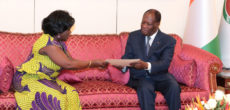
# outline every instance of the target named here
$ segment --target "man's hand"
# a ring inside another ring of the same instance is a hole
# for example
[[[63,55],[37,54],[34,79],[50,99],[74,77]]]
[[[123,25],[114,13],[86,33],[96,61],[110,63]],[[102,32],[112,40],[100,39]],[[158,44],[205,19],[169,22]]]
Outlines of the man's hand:
[[[131,63],[130,66],[136,69],[147,69],[148,67],[148,63],[141,60],[139,60],[139,61]]]

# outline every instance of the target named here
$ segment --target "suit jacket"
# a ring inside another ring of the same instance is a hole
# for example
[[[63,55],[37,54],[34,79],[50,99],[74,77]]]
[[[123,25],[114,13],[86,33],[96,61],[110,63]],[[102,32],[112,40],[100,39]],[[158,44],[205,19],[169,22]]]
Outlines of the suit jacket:
[[[168,73],[168,69],[172,59],[174,53],[174,49],[176,42],[176,40],[172,37],[164,33],[159,30],[150,48],[148,55],[146,55],[146,47],[145,36],[140,32],[142,31],[138,30],[130,33],[127,41],[125,53],[122,59],[140,59],[146,62],[150,62],[151,64],[151,70],[150,74],[147,70],[138,70],[133,68],[129,68],[130,70],[130,77],[137,79],[145,77],[147,75],[159,74]]]

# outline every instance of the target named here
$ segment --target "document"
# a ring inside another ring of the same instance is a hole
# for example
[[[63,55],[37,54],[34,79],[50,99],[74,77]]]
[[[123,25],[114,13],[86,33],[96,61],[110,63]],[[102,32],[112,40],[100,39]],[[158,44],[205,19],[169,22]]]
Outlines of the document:
[[[130,66],[131,63],[139,61],[141,59],[107,59],[106,61],[112,65],[115,66],[120,66],[125,67],[126,66]]]

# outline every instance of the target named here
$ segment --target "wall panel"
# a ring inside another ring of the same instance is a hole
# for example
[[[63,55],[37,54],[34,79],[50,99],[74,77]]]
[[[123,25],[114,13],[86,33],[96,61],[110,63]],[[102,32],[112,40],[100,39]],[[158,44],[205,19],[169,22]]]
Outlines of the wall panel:
[[[0,31],[19,32],[28,33],[37,32],[41,32],[41,25],[42,19],[48,15],[51,12],[57,9],[61,9],[69,11],[73,16],[76,20],[76,29],[73,33],[84,34],[99,34],[108,33],[110,34],[115,33],[119,33],[124,31],[128,31],[128,32],[139,29],[141,21],[143,14],[147,9],[154,8],[158,9],[162,14],[161,30],[167,33],[175,33],[183,37],[184,29],[186,24],[189,0],[95,0],[33,0],[0,0]],[[223,0],[216,0],[217,8],[217,13],[219,21],[222,14]]]
[[[41,25],[42,19],[48,15],[51,12],[58,9],[66,10],[70,12],[75,19],[76,21],[76,28],[74,32],[72,33],[83,34],[95,34],[112,33],[116,33],[116,0],[36,0],[35,11],[35,29],[36,33],[41,31]]]
[[[0,0],[0,31],[17,32],[26,33],[30,33],[34,32],[34,0]]]
[[[117,26],[118,33],[124,31],[130,31],[128,32],[135,30],[140,29],[140,25],[142,18],[144,12],[149,9],[152,8],[156,9],[160,11],[162,15],[162,18],[160,28],[163,31],[167,33],[175,33],[181,36],[182,37],[184,30],[186,19],[188,9],[189,5],[189,0],[118,0],[118,28]]]

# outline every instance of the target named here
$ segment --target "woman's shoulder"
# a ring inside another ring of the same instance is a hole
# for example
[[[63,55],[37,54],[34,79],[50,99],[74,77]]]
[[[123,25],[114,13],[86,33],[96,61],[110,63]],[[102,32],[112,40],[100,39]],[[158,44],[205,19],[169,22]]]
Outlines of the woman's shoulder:
[[[49,35],[47,34],[42,34],[36,41],[35,43],[46,42],[48,41],[49,37]]]
[[[37,51],[41,48],[45,47],[46,46],[49,39],[49,36],[45,35],[46,34],[42,34],[35,42],[33,45],[33,50],[37,50]]]

